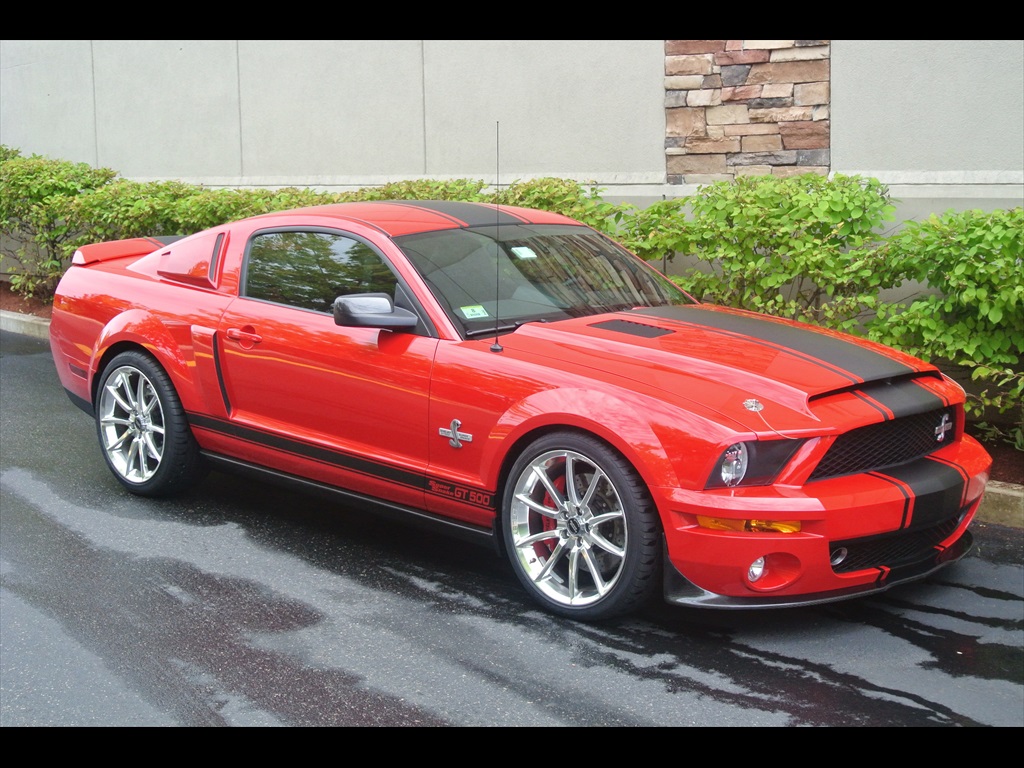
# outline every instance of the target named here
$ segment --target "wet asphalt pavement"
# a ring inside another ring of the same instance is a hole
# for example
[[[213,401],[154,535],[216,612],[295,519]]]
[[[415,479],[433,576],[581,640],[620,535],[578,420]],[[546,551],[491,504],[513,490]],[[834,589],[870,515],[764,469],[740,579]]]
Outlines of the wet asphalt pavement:
[[[534,608],[511,573],[491,551],[239,477],[213,472],[195,492],[173,501],[142,500],[122,490],[102,462],[92,422],[60,390],[47,343],[3,331],[0,335],[0,726],[850,726],[1023,726],[1024,722],[1024,531],[996,525],[976,525],[976,548],[966,559],[924,581],[874,597],[822,607],[772,611],[707,612],[659,605],[628,621],[591,626],[552,618]]]

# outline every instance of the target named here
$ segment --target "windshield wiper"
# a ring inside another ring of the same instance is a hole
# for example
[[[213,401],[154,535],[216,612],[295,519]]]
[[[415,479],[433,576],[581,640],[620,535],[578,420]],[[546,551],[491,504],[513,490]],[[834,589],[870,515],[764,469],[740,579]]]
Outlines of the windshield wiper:
[[[529,321],[523,320],[510,324],[484,327],[465,331],[466,338],[474,338],[496,334],[513,332],[519,327]]]

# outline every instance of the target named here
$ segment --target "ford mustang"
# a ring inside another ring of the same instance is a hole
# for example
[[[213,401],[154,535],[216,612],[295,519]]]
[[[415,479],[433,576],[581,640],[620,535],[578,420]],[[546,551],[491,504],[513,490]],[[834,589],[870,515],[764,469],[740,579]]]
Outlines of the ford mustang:
[[[96,243],[78,249],[55,294],[49,337],[59,378],[71,401],[94,418],[101,452],[115,479],[134,495],[159,496],[192,488],[213,468],[337,494],[355,514],[381,512],[495,546],[537,604],[557,615],[588,621],[623,616],[658,598],[677,605],[727,609],[810,605],[868,595],[922,578],[963,557],[972,545],[970,526],[985,489],[992,460],[964,430],[964,390],[933,365],[863,339],[808,325],[697,301],[614,240],[561,214],[521,208],[445,201],[388,201],[324,205],[260,215],[179,238],[141,238]]]

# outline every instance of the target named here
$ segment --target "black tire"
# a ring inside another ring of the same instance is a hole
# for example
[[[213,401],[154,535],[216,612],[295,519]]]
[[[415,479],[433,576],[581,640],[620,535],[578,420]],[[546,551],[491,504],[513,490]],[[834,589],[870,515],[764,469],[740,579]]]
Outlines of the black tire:
[[[95,419],[97,434],[105,461],[118,481],[132,493],[151,497],[169,495],[182,491],[201,480],[207,469],[176,392],[167,373],[149,354],[134,350],[118,354],[110,361],[101,374],[96,396]]]
[[[648,491],[636,470],[617,452],[593,436],[572,432],[556,432],[538,439],[519,456],[511,470],[503,496],[501,529],[506,552],[519,581],[544,608],[557,615],[585,621],[605,620],[632,613],[651,601],[661,588],[661,523]],[[566,467],[576,482],[568,486]]]

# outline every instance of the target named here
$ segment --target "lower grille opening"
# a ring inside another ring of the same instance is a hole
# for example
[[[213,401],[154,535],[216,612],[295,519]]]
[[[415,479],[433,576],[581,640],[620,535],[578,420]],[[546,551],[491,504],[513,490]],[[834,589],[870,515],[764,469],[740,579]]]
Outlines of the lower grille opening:
[[[833,572],[839,574],[877,567],[893,568],[927,559],[933,554],[934,547],[952,534],[960,523],[966,510],[962,510],[960,514],[920,530],[906,530],[879,536],[833,542],[830,547],[833,563]],[[841,550],[845,550],[845,556],[840,558]]]

